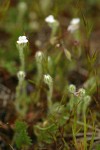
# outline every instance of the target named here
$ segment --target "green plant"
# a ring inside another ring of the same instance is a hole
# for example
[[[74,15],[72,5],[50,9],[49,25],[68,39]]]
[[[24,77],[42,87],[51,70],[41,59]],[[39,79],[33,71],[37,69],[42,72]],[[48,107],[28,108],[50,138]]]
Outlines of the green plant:
[[[14,129],[15,133],[14,137],[14,141],[18,149],[25,150],[29,149],[28,148],[29,145],[30,147],[31,141],[31,140],[29,136],[28,135],[27,129],[28,127],[26,123],[22,121],[17,120],[15,123],[15,128]]]
[[[73,84],[69,85],[68,90],[69,88],[69,93],[71,93],[69,101],[70,112],[71,111],[75,108],[77,107],[77,115],[79,116],[81,113],[84,117],[84,114],[86,114],[87,109],[91,101],[91,97],[90,96],[86,94],[86,90],[84,88],[80,88],[77,92],[76,89],[75,85],[71,85]]]
[[[17,148],[22,150],[26,149],[30,150],[30,139],[27,130],[27,124],[21,120],[17,121],[10,115],[15,108],[16,118],[26,120],[30,124],[29,131],[33,126],[32,140],[35,134],[36,140],[34,143],[34,149],[50,149],[73,150],[71,149],[80,150],[92,150],[95,144],[95,142],[99,137],[100,130],[96,128],[100,125],[99,121],[100,117],[99,110],[99,97],[100,82],[99,78],[100,74],[99,63],[100,65],[99,56],[98,40],[99,34],[99,4],[98,6],[100,0],[86,0],[88,1],[80,0],[33,0],[25,0],[25,3],[21,0],[16,1],[4,0],[0,0],[0,7],[0,83],[12,89],[10,92],[1,86],[0,87],[0,97],[5,100],[3,102],[0,98],[0,127],[7,131],[9,127],[13,128],[11,122],[15,122],[14,141],[11,148],[14,149],[15,143]],[[5,146],[7,141],[10,143],[11,139],[10,140],[7,134],[8,140],[5,136],[6,132],[2,135],[1,130],[0,133],[0,149],[4,149],[1,146]],[[14,92],[16,87],[16,96],[14,101],[10,101],[11,91]],[[20,36],[15,46],[15,41],[19,35],[28,35],[26,36]],[[27,45],[29,39],[29,51],[26,51]],[[6,125],[2,125],[2,122],[10,122]],[[16,79],[16,72],[17,73],[18,85]],[[95,149],[100,149],[98,144]],[[15,52],[17,46],[18,53]],[[96,25],[93,30],[93,24]],[[25,55],[29,56],[25,59]],[[14,102],[15,107],[12,106]],[[6,93],[10,96],[6,96]],[[90,114],[92,108],[92,114]],[[4,138],[4,142],[1,142]],[[95,118],[92,116],[95,115]]]
[[[96,147],[96,150],[100,150],[100,145],[99,143]]]

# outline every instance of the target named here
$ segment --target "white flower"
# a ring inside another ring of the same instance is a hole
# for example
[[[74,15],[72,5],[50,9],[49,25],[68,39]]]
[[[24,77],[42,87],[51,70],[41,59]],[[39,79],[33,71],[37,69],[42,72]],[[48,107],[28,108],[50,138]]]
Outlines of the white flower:
[[[44,75],[44,82],[48,85],[50,86],[53,82],[52,78],[49,74],[45,74],[47,75]]]
[[[53,23],[57,20],[55,20],[53,15],[49,15],[49,16],[45,18],[45,21],[48,23]]]
[[[72,33],[77,30],[79,29],[79,27],[80,19],[78,18],[73,18],[70,23],[70,24],[67,29],[69,31]]]
[[[26,44],[28,41],[26,36],[19,36],[17,43],[18,44]]]
[[[75,18],[71,20],[70,24],[74,25],[79,24],[80,20],[79,18]]]

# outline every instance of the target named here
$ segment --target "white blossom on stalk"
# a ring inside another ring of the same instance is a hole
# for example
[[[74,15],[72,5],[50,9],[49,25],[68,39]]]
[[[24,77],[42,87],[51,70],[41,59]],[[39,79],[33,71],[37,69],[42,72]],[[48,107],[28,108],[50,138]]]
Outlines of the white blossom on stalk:
[[[80,19],[78,18],[73,18],[70,23],[67,29],[69,31],[72,33],[77,30],[79,29]]]
[[[71,20],[71,24],[76,25],[74,24],[79,24],[80,20],[79,18],[75,18]]]
[[[55,40],[54,41],[55,38],[53,37],[55,37],[58,30],[59,25],[59,21],[55,19],[53,15],[49,15],[49,16],[45,18],[45,22],[47,22],[49,27],[51,28],[51,31],[50,42],[53,44]]]
[[[48,23],[53,23],[57,20],[55,20],[53,15],[49,15],[49,16],[45,18],[45,21]]]
[[[21,45],[19,44],[24,44],[28,43],[27,37],[25,36],[19,36],[17,43],[17,44]]]

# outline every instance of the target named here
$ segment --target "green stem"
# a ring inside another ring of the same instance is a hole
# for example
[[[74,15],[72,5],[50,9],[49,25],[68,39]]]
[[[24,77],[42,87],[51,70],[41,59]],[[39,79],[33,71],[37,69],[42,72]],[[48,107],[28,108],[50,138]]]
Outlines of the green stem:
[[[24,55],[23,48],[19,48],[19,54],[21,65],[21,69],[20,70],[24,71],[25,69],[25,64]]]
[[[48,103],[48,108],[50,109],[52,105],[52,101],[53,89],[53,85],[52,82],[49,86],[48,97],[47,95]]]

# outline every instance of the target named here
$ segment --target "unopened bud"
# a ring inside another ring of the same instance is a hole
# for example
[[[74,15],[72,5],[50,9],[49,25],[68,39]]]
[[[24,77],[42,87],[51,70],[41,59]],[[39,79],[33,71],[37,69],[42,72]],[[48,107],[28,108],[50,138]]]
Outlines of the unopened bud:
[[[80,88],[78,92],[79,92],[79,96],[82,97],[84,97],[86,93],[85,89],[81,88]]]
[[[41,63],[43,59],[44,55],[42,51],[38,51],[38,53],[37,51],[35,55],[36,61],[37,63]]]
[[[72,84],[70,85],[69,86],[69,92],[71,93],[75,93],[76,91],[76,86]]]
[[[18,7],[18,11],[21,13],[25,13],[27,9],[27,5],[26,2],[19,2]]]
[[[44,75],[44,82],[48,85],[50,86],[51,85],[53,81],[51,76],[48,74],[46,75]]]
[[[19,71],[17,74],[17,76],[19,80],[19,81],[23,81],[25,78],[25,72],[23,71]]]
[[[84,99],[85,103],[90,103],[91,99],[92,98],[88,95],[84,97]]]

